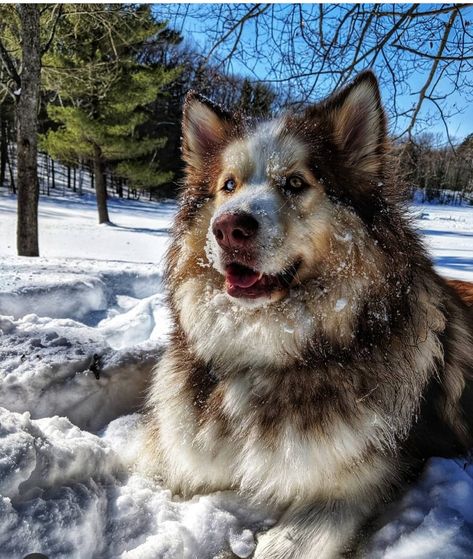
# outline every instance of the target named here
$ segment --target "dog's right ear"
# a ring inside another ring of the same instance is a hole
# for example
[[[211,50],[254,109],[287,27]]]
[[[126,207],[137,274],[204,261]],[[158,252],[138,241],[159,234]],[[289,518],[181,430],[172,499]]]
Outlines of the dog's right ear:
[[[197,169],[202,168],[209,156],[215,153],[218,148],[227,140],[231,132],[233,121],[232,115],[198,93],[192,91],[187,94],[184,104],[182,129],[183,133],[182,149],[184,161],[190,166]]]

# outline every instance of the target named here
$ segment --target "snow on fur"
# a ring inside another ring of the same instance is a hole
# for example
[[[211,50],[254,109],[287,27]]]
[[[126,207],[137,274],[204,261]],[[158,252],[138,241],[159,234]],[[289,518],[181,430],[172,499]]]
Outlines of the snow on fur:
[[[242,558],[251,556],[255,546],[255,533],[271,525],[272,520],[229,491],[183,501],[160,485],[160,479],[150,479],[132,469],[141,447],[141,418],[138,412],[149,375],[165,344],[168,321],[161,281],[161,259],[167,245],[168,231],[175,208],[174,203],[149,204],[112,201],[110,210],[115,227],[96,226],[93,199],[40,199],[40,232],[41,258],[30,259],[14,257],[15,199],[0,196],[0,432],[0,559],[21,558],[32,552],[43,552],[50,558],[212,559],[225,549]],[[473,556],[473,467],[464,461],[433,458],[418,483],[387,510],[376,533],[367,544],[366,556],[375,559],[469,558]],[[414,214],[442,275],[473,281],[473,209],[414,205]]]

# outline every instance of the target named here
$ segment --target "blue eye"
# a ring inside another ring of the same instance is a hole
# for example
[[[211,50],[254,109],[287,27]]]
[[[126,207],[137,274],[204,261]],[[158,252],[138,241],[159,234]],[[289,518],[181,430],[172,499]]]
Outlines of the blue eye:
[[[234,180],[233,179],[229,179],[224,182],[223,189],[226,192],[232,192],[235,190],[236,186],[236,184]]]

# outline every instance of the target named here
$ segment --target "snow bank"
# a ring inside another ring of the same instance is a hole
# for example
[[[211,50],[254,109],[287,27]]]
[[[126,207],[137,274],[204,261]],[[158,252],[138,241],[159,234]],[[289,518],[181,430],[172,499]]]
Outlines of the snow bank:
[[[107,298],[105,294],[105,284],[98,278],[81,274],[69,274],[69,278],[62,275],[60,283],[55,283],[45,274],[41,274],[38,282],[32,285],[23,285],[6,292],[0,292],[0,308],[3,314],[15,317],[22,317],[32,309],[40,316],[48,315],[54,318],[69,317],[81,319],[93,312],[107,310]],[[29,279],[34,282],[34,277]]]
[[[137,347],[117,351],[107,346],[106,335],[100,335],[100,329],[94,329],[69,319],[54,319],[40,318],[35,315],[28,315],[16,321],[6,317],[0,318],[0,355],[2,360],[0,375],[0,405],[12,411],[21,412],[29,411],[34,419],[56,415],[64,415],[81,428],[96,431],[121,414],[136,410],[141,405],[143,393],[153,367],[159,358],[161,349],[159,345],[155,348]]]
[[[473,466],[465,461],[434,458],[429,463],[423,475],[415,487],[411,488],[399,502],[390,507],[384,526],[377,531],[364,554],[371,559],[471,559],[473,555]]]
[[[253,532],[267,526],[261,514],[251,510],[233,493],[219,493],[183,502],[173,499],[170,492],[160,486],[158,482],[129,472],[126,467],[139,453],[139,415],[117,418],[99,437],[81,430],[65,418],[53,417],[33,421],[28,413],[19,414],[0,409],[0,505],[0,558],[10,559],[41,551],[52,558],[74,559],[78,558],[195,559],[215,556],[223,549],[231,549],[239,557],[248,557],[255,548]]]
[[[34,418],[46,417],[52,415],[65,415],[79,427],[95,431],[120,415],[138,409],[142,402],[143,393],[153,367],[159,359],[164,341],[168,318],[162,302],[162,295],[156,295],[140,302],[130,312],[130,319],[126,319],[126,314],[108,318],[94,327],[69,319],[55,319],[29,314],[18,320],[8,317],[0,317],[0,405],[16,412],[30,411]]]
[[[81,428],[95,431],[118,416],[138,409],[152,368],[159,358],[165,341],[169,322],[161,287],[161,271],[156,265],[87,261],[76,259],[68,261],[47,258],[29,259],[12,257],[3,262],[0,283],[0,405],[15,412],[30,411],[33,418],[64,415]]]
[[[158,267],[152,264],[135,264],[116,262],[100,262],[78,259],[69,259],[65,261],[61,259],[42,258],[38,260],[18,257],[11,257],[2,261],[2,273],[0,277],[0,314],[19,318],[33,311],[39,316],[46,316],[50,318],[72,318],[87,323],[93,323],[105,316],[107,311],[120,302],[118,297],[142,298],[161,292],[161,273]]]

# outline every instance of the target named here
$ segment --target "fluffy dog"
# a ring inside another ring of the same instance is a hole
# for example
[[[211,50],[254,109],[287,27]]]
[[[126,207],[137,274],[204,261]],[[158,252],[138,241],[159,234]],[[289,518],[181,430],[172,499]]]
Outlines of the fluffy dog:
[[[156,370],[147,401],[148,452],[170,489],[184,495],[234,488],[256,503],[265,503],[280,520],[258,539],[255,559],[322,559],[339,557],[353,547],[361,526],[403,482],[416,474],[427,457],[465,454],[472,444],[473,400],[473,328],[471,311],[448,284],[434,272],[431,261],[405,215],[400,185],[389,173],[386,121],[375,76],[367,71],[346,88],[300,114],[287,114],[266,122],[253,122],[239,114],[229,114],[193,92],[186,97],[183,121],[183,155],[186,166],[186,182],[167,260],[167,283],[173,326],[169,347]]]

